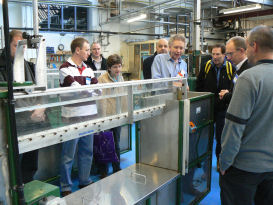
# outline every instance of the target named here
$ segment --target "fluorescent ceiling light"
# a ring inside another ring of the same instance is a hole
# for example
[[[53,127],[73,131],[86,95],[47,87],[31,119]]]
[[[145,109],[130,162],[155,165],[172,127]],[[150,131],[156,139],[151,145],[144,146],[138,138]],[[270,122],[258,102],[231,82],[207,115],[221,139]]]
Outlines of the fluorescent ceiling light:
[[[236,7],[228,9],[224,9],[220,11],[220,13],[227,14],[238,13],[247,11],[251,11],[261,9],[261,4],[251,4],[251,5]]]
[[[128,24],[129,23],[141,20],[147,18],[147,15],[146,14],[142,14],[140,15],[127,20]]]

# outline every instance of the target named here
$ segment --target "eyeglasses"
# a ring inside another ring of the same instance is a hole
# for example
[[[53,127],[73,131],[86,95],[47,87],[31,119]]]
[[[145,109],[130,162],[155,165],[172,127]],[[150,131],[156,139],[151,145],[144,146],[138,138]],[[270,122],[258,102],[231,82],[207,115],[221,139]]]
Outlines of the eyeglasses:
[[[239,49],[241,48],[237,49],[233,52],[230,52],[224,54],[228,57],[234,56],[233,55],[235,52],[241,50]]]
[[[230,57],[235,53],[233,52],[228,52],[230,53],[226,53],[227,58],[228,57]]]

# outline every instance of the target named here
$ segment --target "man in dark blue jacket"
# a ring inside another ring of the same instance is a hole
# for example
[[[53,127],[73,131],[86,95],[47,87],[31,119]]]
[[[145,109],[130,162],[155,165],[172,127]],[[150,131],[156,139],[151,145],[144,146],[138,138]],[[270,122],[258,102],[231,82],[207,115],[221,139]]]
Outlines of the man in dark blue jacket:
[[[223,45],[217,44],[212,47],[212,60],[209,60],[205,65],[205,67],[201,68],[200,72],[197,78],[196,90],[202,92],[211,92],[215,94],[214,103],[214,113],[215,129],[216,133],[215,133],[217,145],[216,143],[217,170],[219,171],[219,155],[221,151],[221,138],[222,130],[224,126],[224,122],[227,106],[223,101],[219,99],[219,94],[221,90],[230,90],[232,82],[232,76],[235,71],[234,66],[230,62],[226,60],[225,55],[225,46]]]
[[[143,63],[143,73],[144,79],[151,79],[151,69],[154,59],[157,54],[168,53],[168,41],[165,39],[161,39],[157,42],[156,47],[156,52],[151,56],[145,59]]]

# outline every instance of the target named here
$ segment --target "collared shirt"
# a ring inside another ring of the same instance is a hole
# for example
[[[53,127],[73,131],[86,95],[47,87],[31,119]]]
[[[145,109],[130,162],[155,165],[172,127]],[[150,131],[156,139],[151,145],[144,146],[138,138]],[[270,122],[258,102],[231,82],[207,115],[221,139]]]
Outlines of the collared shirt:
[[[243,64],[247,59],[246,57],[245,59],[241,61],[241,62],[236,65],[236,71],[240,69]]]
[[[182,77],[187,77],[187,63],[180,58],[179,58],[177,63],[170,57],[169,53],[165,54],[159,54],[155,56],[154,61],[152,65],[152,78],[155,79],[160,78],[175,77],[180,73],[184,76]]]
[[[215,62],[211,61],[212,68],[214,65],[214,68],[216,72],[217,76],[216,74],[217,78],[217,87],[218,89],[220,76],[221,70],[223,68],[225,68],[226,64],[226,59],[225,59],[223,64],[218,68],[214,63]]]
[[[92,58],[92,60],[97,70],[101,70],[102,60],[101,56],[100,59],[98,61]]]

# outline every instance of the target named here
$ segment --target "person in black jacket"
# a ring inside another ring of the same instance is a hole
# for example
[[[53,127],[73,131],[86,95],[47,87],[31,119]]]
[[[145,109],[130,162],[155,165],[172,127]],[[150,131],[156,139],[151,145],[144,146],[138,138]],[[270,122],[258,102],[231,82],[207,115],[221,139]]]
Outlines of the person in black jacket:
[[[233,81],[231,84],[230,90],[222,90],[219,94],[220,99],[221,99],[228,105],[231,99],[232,95],[233,88],[239,75],[244,71],[249,68],[252,67],[250,63],[248,61],[246,53],[246,41],[243,37],[237,36],[236,36],[232,38],[226,43],[226,55],[227,59],[233,63],[236,67],[236,71],[233,76]]]
[[[157,42],[156,47],[156,52],[151,56],[147,58],[143,61],[143,73],[144,79],[150,79],[152,78],[151,73],[151,69],[154,59],[157,54],[168,53],[168,41],[165,39],[161,39]]]
[[[231,63],[226,60],[225,55],[225,46],[223,45],[217,44],[212,47],[212,60],[209,60],[205,65],[205,67],[201,68],[200,72],[197,78],[196,86],[196,90],[200,92],[211,92],[215,94],[214,101],[214,119],[216,131],[216,146],[217,168],[219,172],[219,155],[221,151],[221,134],[224,126],[224,122],[226,111],[228,106],[221,100],[219,98],[219,94],[221,90],[230,90],[232,82],[232,76],[235,71],[234,67]]]
[[[47,122],[45,113],[45,109],[36,109],[35,111],[29,112],[16,113],[16,123],[17,131],[18,135],[24,135],[28,131],[32,129],[37,129],[37,126],[41,128],[47,126]],[[35,174],[38,168],[38,149],[33,151],[27,152],[21,155],[21,171],[23,179],[23,183],[26,183],[32,181]],[[10,43],[10,48],[12,64],[14,59],[17,47],[18,41],[23,40],[22,31],[14,30],[9,33]],[[25,77],[25,81],[31,81],[35,84],[35,79],[34,64],[25,60],[24,59]],[[0,56],[0,81],[7,81],[7,76],[5,52],[4,49]],[[16,104],[21,104],[19,105],[25,106],[28,104],[28,100],[17,100]]]
[[[16,30],[14,30],[9,33],[10,43],[10,48],[12,63],[13,65],[13,61],[15,54],[16,50],[18,41],[21,40],[23,40],[22,33],[23,32]],[[6,61],[5,49],[3,49],[0,55],[0,81],[7,81]],[[26,81],[31,81],[35,82],[34,65],[34,64],[25,60],[24,61],[25,73],[25,77]]]
[[[99,43],[97,42],[93,42],[91,45],[91,55],[90,55],[85,63],[91,67],[93,71],[103,70],[107,70],[107,66],[106,59],[102,56],[101,51],[101,47]]]

